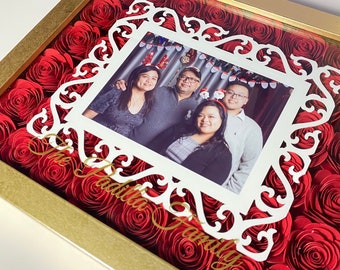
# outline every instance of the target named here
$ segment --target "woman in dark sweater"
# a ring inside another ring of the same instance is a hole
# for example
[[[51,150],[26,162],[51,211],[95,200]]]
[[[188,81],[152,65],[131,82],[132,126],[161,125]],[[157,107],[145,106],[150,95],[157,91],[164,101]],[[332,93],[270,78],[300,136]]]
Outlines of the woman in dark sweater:
[[[108,91],[103,94],[99,94],[85,111],[83,115],[123,135],[128,137],[133,129],[142,123],[145,116],[149,111],[153,104],[153,93],[161,75],[159,68],[152,65],[142,65],[135,68],[131,73],[127,82],[127,86],[126,91],[119,90],[113,87]]]
[[[192,116],[190,123],[182,124],[173,126],[159,135],[152,141],[148,147],[195,172],[213,181],[218,184],[222,184],[227,179],[231,166],[231,154],[224,139],[224,133],[226,126],[226,119],[227,115],[223,104],[216,100],[206,100],[199,104]]]

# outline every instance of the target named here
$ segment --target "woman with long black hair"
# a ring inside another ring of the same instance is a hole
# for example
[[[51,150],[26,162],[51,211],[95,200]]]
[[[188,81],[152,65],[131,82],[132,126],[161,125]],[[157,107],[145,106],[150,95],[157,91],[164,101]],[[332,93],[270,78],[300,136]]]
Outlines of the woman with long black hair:
[[[150,65],[142,65],[134,69],[130,74],[127,83],[126,91],[117,90],[114,86],[102,95],[98,95],[86,110],[83,115],[96,121],[119,133],[128,137],[131,133],[132,129],[141,124],[144,118],[145,114],[147,114],[153,104],[153,92],[161,75],[160,71],[156,66]]]
[[[225,107],[222,103],[216,100],[206,100],[199,104],[192,115],[191,122],[187,124],[182,124],[173,126],[159,135],[147,146],[151,149],[161,154],[193,171],[219,184],[223,183],[229,174],[231,166],[231,154],[224,139],[224,133],[226,126],[226,120],[227,116]]]

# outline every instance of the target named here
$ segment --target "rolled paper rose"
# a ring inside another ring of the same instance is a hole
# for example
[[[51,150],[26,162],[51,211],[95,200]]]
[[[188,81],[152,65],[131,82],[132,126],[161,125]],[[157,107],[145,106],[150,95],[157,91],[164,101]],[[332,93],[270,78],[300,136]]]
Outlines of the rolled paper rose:
[[[73,177],[71,181],[67,185],[65,189],[66,196],[68,200],[82,209],[89,211],[95,215],[101,217],[106,215],[114,206],[116,204],[117,198],[113,196],[98,184],[100,180],[107,177],[107,174],[101,171],[97,172],[99,171],[95,168],[85,167],[84,168],[75,172],[77,177]]]
[[[291,228],[292,226],[292,218],[290,212],[286,217],[277,222],[268,224],[264,223],[260,225],[254,226],[251,227],[244,232],[242,236],[244,237],[250,237],[252,241],[251,240],[250,246],[257,252],[263,251],[268,248],[268,241],[263,238],[258,240],[258,237],[262,231],[267,231],[270,229],[274,229],[277,231],[273,236],[274,245],[271,250],[271,251],[267,260],[269,262],[274,262],[283,255],[283,253],[287,246]],[[263,212],[256,207],[251,207],[246,216],[245,215],[245,220],[251,219],[252,220],[259,220],[264,219],[270,217],[270,216],[267,212]],[[281,205],[276,199],[275,197],[264,196],[263,199],[264,204],[270,206],[270,207],[280,209]]]
[[[243,20],[240,31],[245,34],[249,36],[254,38],[254,40],[262,44],[271,44],[275,45],[280,44],[283,34],[283,24],[280,22],[266,18],[256,14],[254,14],[249,17]]]
[[[340,218],[339,214],[340,210],[340,204],[338,199],[340,196],[340,175],[336,173],[332,173],[328,170],[320,170],[315,174],[314,179],[315,183],[307,194],[306,198],[305,211],[306,216],[307,216],[315,222],[324,223],[328,224],[336,228],[340,228]]]
[[[167,225],[166,229],[163,230],[158,242],[157,251],[158,255],[180,269],[204,270],[208,268],[212,263],[213,255],[210,251],[204,249],[204,244],[200,243],[198,238],[196,242],[183,236],[184,230],[189,230],[190,227],[193,231],[196,227],[192,227],[188,224],[184,224],[178,219],[173,219],[173,221]]]
[[[170,213],[161,206],[150,202],[141,196],[141,192],[135,189],[134,188],[133,182],[122,194],[125,195],[119,198],[120,202],[109,210],[107,219],[111,225],[123,234],[127,236],[149,250],[154,251],[159,244],[161,235],[165,231],[160,227],[164,227],[167,225]]]
[[[47,146],[45,141],[38,139],[34,138],[34,136],[27,132],[26,128],[20,128],[9,134],[8,139],[5,141],[0,149],[0,154],[1,160],[14,167],[19,169],[20,171],[28,169],[35,165],[39,159],[39,155],[38,155],[33,152],[44,152]]]
[[[61,77],[66,73],[72,73],[74,65],[73,66],[73,61],[70,55],[66,53],[63,54],[54,49],[48,48],[43,53],[43,54],[37,57],[28,69],[26,73],[26,79],[36,83],[40,84],[44,91],[50,92],[54,92],[58,88]]]
[[[120,18],[122,11],[122,5],[121,1],[117,0],[94,0],[81,11],[80,16],[81,19],[87,22],[91,25],[100,28],[104,32],[111,28],[111,27],[116,20]]]
[[[37,162],[29,169],[29,173],[30,177],[34,179],[43,185],[56,191],[57,193],[64,194],[67,186],[75,177],[74,171],[79,168],[82,164],[77,154],[77,151],[72,151],[74,152],[70,154],[68,150],[59,150],[49,147],[45,152],[45,153],[39,156]]]
[[[93,47],[100,36],[100,32],[98,28],[90,25],[89,23],[82,21],[77,21],[72,25],[68,25],[60,34],[58,39],[54,42],[53,47],[61,53],[67,53],[71,55],[71,57],[77,60],[81,60],[89,56],[88,54]]]
[[[215,24],[221,26],[225,31],[229,31],[229,35],[237,34],[240,30],[240,28],[244,21],[244,17],[240,9],[231,5],[227,5],[215,1],[209,0],[207,5],[202,5],[200,12],[200,18],[204,18],[207,22]]]
[[[340,232],[335,228],[323,223],[312,223],[302,216],[300,217],[296,217],[294,223],[294,229],[291,234],[289,244],[286,253],[286,262],[290,269],[340,269],[340,256],[339,252],[340,248]]]
[[[0,98],[0,111],[9,116],[18,126],[22,126],[27,123],[30,119],[32,110],[36,109],[40,102],[43,100],[44,96],[42,87],[37,83],[30,81],[22,79],[18,79]]]
[[[176,11],[178,15],[182,16],[191,17],[197,17],[199,16],[199,12],[203,4],[202,0],[196,1],[198,0],[177,1],[179,0],[171,0],[167,2],[168,6]]]
[[[4,114],[0,113],[0,150],[1,148],[1,147],[4,142],[9,136],[12,133],[17,129],[14,123],[10,117]]]

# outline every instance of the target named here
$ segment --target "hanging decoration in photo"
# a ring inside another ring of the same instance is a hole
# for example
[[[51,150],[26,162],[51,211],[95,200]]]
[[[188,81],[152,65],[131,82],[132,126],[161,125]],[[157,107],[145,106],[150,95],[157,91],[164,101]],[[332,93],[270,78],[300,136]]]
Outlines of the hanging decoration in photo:
[[[185,66],[183,67],[187,66],[191,66],[194,62],[196,59],[197,55],[197,51],[191,48],[192,49],[190,49],[186,52],[184,56],[180,57],[180,62],[182,65],[182,67]]]
[[[277,88],[277,82],[254,73],[248,70],[243,69],[233,64],[222,61],[211,56],[208,56],[203,53],[199,53],[198,59],[207,63],[203,66],[207,69],[212,73],[221,73],[220,78],[223,80],[227,80],[231,82],[238,80],[243,82],[249,84],[250,87],[255,87],[255,85],[260,85],[264,89],[268,89],[269,87],[273,89]]]
[[[167,67],[168,63],[168,58],[167,54],[164,54],[158,62],[157,64],[153,63],[153,61],[154,53],[155,53],[152,49],[151,51],[147,53],[145,57],[143,58],[142,63],[144,65],[153,65],[160,69],[165,69]]]
[[[221,79],[231,82],[238,80],[248,84],[251,87],[260,86],[263,90],[272,89],[276,89],[279,84],[275,81],[250,71],[208,55],[191,48],[183,46],[183,45],[152,33],[148,33],[139,44],[140,47],[146,47],[147,52],[142,62],[145,65],[152,64],[155,54],[159,60],[158,64],[153,64],[164,70],[168,66],[169,57],[167,53],[174,50],[178,52],[182,52],[178,60],[179,62],[178,69],[174,72],[173,79],[169,80],[169,84],[173,84],[173,81],[184,67],[193,65],[197,61],[201,62],[200,66],[203,67],[211,73],[220,76]],[[166,53],[161,54],[162,50]]]

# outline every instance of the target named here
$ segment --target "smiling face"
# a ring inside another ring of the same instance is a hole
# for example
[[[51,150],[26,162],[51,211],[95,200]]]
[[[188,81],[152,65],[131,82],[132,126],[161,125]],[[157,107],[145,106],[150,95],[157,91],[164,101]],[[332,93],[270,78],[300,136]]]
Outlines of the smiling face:
[[[191,71],[187,70],[188,71],[185,71],[178,77],[176,87],[177,93],[180,95],[188,97],[189,96],[199,87],[200,83],[200,79]]]
[[[154,89],[157,83],[158,79],[158,74],[156,71],[152,70],[142,73],[139,74],[137,79],[135,83],[135,86],[138,90],[143,91],[150,91]]]
[[[196,121],[196,125],[198,130],[201,134],[214,135],[216,131],[220,128],[222,123],[222,119],[219,111],[217,107],[213,106],[205,106],[197,116]]]
[[[244,105],[246,105],[248,101],[248,95],[249,95],[247,87],[240,85],[235,84],[230,86],[226,89],[226,91],[225,95],[223,99],[223,103],[226,105],[228,114],[232,114],[236,115],[240,113]]]

